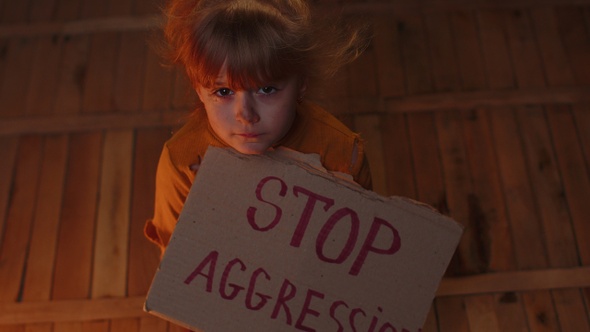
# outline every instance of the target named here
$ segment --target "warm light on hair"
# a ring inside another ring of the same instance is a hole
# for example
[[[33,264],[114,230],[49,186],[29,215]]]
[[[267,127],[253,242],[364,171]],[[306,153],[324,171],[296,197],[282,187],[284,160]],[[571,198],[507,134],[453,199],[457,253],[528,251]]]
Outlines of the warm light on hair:
[[[356,31],[348,31],[332,26],[323,26],[319,28],[312,25],[310,10],[304,0],[171,0],[165,11],[167,19],[164,32],[169,48],[168,56],[174,63],[183,65],[190,80],[194,86],[200,85],[208,87],[213,86],[222,66],[226,64],[228,83],[232,88],[243,88],[255,86],[277,79],[295,75],[307,80],[331,75],[342,65],[357,57],[369,41]]]

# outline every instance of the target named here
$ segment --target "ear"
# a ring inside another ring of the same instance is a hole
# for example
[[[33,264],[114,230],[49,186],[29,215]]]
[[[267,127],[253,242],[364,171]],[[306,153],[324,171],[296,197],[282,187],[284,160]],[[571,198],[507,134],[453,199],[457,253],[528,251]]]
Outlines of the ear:
[[[299,93],[298,98],[299,100],[303,99],[304,96],[307,89],[307,82],[308,82],[307,78],[302,78],[304,79],[300,79],[299,86]]]
[[[204,100],[202,98],[202,90],[201,92],[202,88],[199,86],[195,86],[194,89],[197,94],[197,95],[200,100]]]

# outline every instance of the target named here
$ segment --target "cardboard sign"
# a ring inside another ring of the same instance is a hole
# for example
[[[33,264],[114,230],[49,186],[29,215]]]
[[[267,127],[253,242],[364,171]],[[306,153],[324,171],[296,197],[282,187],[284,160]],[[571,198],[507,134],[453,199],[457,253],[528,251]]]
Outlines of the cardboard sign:
[[[350,331],[387,332],[420,331],[429,310],[439,283],[462,234],[460,225],[427,207],[399,198],[385,198],[309,164],[309,156],[299,155],[299,160],[278,151],[262,155],[245,156],[228,149],[210,148],[206,153],[171,240],[154,279],[145,304],[145,310],[186,327],[207,332],[260,331]]]

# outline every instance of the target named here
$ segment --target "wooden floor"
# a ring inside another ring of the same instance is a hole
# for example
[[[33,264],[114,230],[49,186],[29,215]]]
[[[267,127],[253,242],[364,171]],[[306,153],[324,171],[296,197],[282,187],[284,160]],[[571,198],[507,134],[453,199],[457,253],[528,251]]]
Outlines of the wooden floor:
[[[342,6],[344,13],[363,15],[374,22],[375,40],[362,58],[338,75],[324,96],[324,102],[343,120],[367,139],[376,192],[388,195],[404,195],[429,203],[466,226],[464,237],[436,297],[424,331],[590,331],[590,0],[521,0],[511,1],[463,0],[317,1],[325,6]],[[0,331],[175,331],[176,327],[142,312],[142,303],[159,259],[156,249],[143,238],[142,227],[152,210],[154,173],[161,146],[188,113],[195,98],[181,75],[160,65],[159,59],[146,47],[145,38],[157,24],[157,3],[137,0],[0,0]]]

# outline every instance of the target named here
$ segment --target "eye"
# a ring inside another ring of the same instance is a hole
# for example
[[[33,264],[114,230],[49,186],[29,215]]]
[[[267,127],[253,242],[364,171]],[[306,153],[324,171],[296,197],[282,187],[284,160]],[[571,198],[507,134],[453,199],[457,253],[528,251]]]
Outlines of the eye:
[[[264,95],[268,95],[276,92],[278,90],[274,87],[270,86],[264,86],[266,87],[261,87],[258,92],[259,93]]]
[[[231,89],[227,88],[222,88],[215,90],[214,93],[216,96],[223,97],[229,96],[233,94],[234,93]]]

